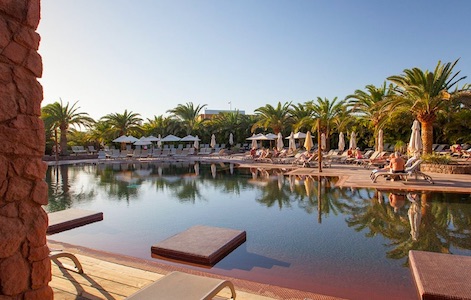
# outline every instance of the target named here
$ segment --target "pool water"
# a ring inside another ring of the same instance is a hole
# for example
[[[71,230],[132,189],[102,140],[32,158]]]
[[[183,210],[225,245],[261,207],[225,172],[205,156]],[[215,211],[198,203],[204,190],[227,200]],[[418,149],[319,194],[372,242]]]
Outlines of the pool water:
[[[204,164],[187,162],[175,164],[153,163],[131,164],[90,164],[49,167],[46,179],[49,185],[49,204],[44,208],[49,212],[75,207],[104,212],[104,220],[51,236],[54,240],[166,263],[151,256],[151,245],[196,225],[204,225],[232,228],[247,231],[247,241],[210,269],[204,271],[275,285],[350,299],[416,299],[416,293],[407,262],[408,251],[413,249],[464,255],[471,255],[471,196],[467,194],[449,194],[439,193],[409,194],[405,191],[378,191],[374,189],[343,189],[336,187],[337,178],[295,177],[282,175],[284,170],[242,169],[229,164]]]

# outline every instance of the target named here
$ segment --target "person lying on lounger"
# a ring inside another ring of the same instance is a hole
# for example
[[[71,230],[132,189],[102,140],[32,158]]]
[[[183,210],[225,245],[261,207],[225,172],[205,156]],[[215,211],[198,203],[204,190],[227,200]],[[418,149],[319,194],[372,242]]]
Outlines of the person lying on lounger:
[[[372,170],[370,177],[373,178],[376,173],[386,172],[390,172],[390,164],[386,165],[382,168]],[[391,155],[390,153],[389,160],[391,161],[394,157],[395,156],[393,152]]]

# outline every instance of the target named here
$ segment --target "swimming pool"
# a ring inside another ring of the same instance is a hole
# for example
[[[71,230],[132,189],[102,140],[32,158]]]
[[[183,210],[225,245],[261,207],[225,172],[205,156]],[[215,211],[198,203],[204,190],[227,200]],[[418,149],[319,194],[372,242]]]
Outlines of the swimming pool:
[[[413,249],[471,255],[471,199],[469,194],[419,194],[416,198],[403,192],[378,191],[374,189],[341,189],[336,187],[337,178],[297,177],[283,176],[283,170],[240,169],[228,164],[203,164],[186,162],[177,164],[150,163],[138,164],[90,164],[49,167],[46,180],[49,184],[49,203],[45,210],[56,211],[72,207],[103,211],[105,220],[51,236],[54,240],[152,260],[150,246],[195,225],[204,225],[233,228],[247,231],[247,241],[208,271],[214,273],[350,299],[416,299],[416,294],[407,265],[407,252]]]

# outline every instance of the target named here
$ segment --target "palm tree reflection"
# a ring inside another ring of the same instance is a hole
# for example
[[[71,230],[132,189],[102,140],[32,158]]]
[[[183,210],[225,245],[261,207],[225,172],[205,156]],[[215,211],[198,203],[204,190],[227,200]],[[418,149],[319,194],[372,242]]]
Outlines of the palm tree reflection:
[[[346,220],[348,225],[358,231],[366,230],[366,237],[373,237],[379,234],[388,239],[386,247],[391,249],[386,252],[387,257],[395,259],[405,259],[404,265],[407,265],[407,258],[410,250],[420,250],[444,253],[452,253],[452,249],[471,249],[471,233],[469,229],[471,222],[471,205],[459,205],[470,199],[463,198],[459,199],[460,195],[447,195],[423,193],[421,195],[397,191],[387,193],[388,201],[384,201],[385,191],[377,191],[375,196],[370,199],[362,199],[352,200],[352,204],[346,213],[350,215]],[[402,193],[409,200],[403,202],[403,198],[394,196]]]

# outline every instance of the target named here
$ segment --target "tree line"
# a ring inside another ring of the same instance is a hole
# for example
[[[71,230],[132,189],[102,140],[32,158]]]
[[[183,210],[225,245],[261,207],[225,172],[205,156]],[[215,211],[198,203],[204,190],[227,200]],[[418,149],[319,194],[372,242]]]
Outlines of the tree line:
[[[360,147],[375,147],[377,133],[382,128],[385,143],[407,142],[410,135],[413,120],[417,119],[421,124],[424,153],[432,153],[432,143],[471,143],[471,84],[460,84],[467,76],[459,76],[460,71],[454,71],[459,59],[453,62],[443,63],[439,61],[433,71],[416,68],[405,69],[402,74],[388,77],[381,86],[368,85],[363,89],[356,90],[344,99],[330,99],[318,97],[303,103],[279,102],[274,106],[270,104],[255,109],[254,115],[243,115],[239,111],[223,112],[209,119],[199,117],[207,105],[189,102],[168,110],[169,116],[160,115],[153,118],[144,120],[138,113],[126,110],[122,113],[112,113],[95,120],[85,112],[81,112],[77,102],[71,104],[60,101],[44,106],[42,112],[46,134],[46,153],[50,153],[55,143],[60,143],[61,155],[66,155],[68,146],[75,145],[109,145],[112,140],[122,135],[144,136],[173,134],[182,137],[189,134],[198,135],[202,142],[209,143],[211,135],[215,134],[217,141],[227,144],[229,134],[233,133],[235,143],[246,143],[246,138],[254,133],[265,132],[282,133],[284,137],[293,132],[326,133],[328,148],[336,148],[339,132],[349,133],[355,131]]]

